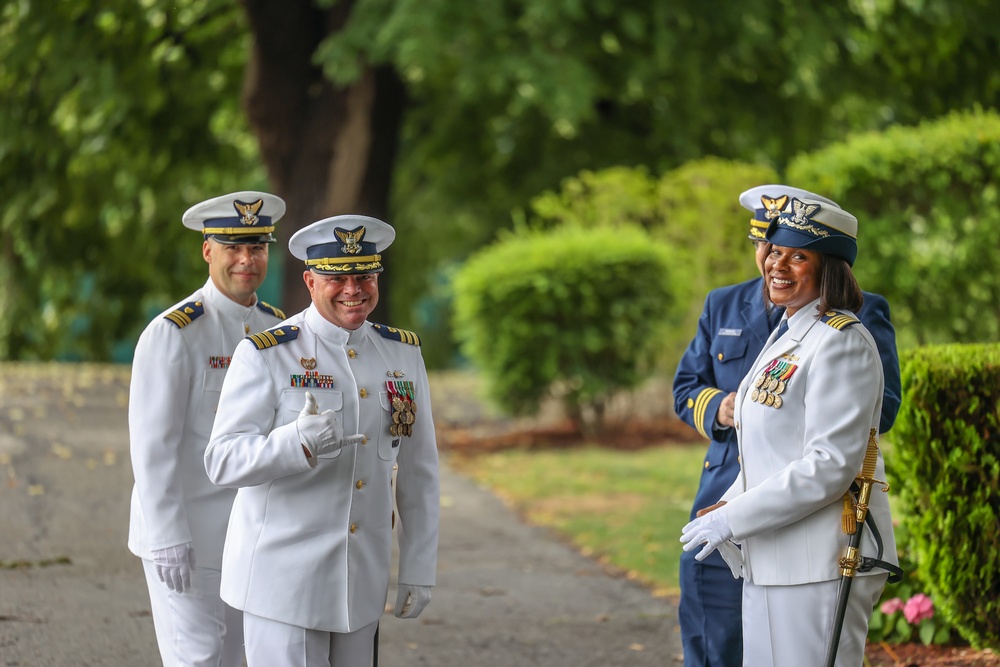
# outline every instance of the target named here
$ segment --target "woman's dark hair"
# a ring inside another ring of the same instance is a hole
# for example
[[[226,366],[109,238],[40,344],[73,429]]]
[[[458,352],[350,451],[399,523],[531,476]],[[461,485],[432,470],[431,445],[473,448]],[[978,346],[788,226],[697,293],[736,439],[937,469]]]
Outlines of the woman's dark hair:
[[[820,302],[818,308],[817,318],[832,309],[848,310],[857,313],[863,305],[863,294],[851,269],[850,265],[842,258],[821,252],[819,277],[820,283]],[[765,279],[763,290],[765,304],[769,312],[773,304],[770,300]],[[766,253],[770,253],[772,244],[768,243]]]
[[[820,296],[819,313],[824,313],[832,309],[848,310],[857,313],[863,305],[863,294],[847,261],[839,257],[822,253],[822,261],[820,273]]]

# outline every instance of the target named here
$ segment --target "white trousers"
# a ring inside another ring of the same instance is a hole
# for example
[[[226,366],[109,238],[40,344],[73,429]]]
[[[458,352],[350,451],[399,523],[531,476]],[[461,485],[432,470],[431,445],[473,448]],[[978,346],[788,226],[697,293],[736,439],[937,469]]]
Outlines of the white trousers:
[[[823,665],[832,634],[839,580],[791,586],[759,586],[745,581],[743,588],[743,607],[744,667],[798,667]],[[859,667],[863,664],[869,619],[888,577],[888,573],[854,577],[836,659],[836,667]]]
[[[144,567],[157,641],[164,667],[241,667],[244,659],[242,613],[223,602],[220,597],[221,571],[198,567],[192,572],[192,588],[179,594],[171,590],[158,578],[153,561],[142,559]]]
[[[378,621],[349,633],[335,633],[303,628],[244,613],[244,632],[246,639],[247,667],[370,667],[373,655],[373,641]]]

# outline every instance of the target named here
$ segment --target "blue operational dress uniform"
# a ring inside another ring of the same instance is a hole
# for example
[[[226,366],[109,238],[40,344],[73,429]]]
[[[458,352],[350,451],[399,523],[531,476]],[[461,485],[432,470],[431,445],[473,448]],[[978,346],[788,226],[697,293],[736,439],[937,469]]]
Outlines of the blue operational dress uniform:
[[[736,429],[717,425],[716,414],[723,399],[736,390],[781,318],[783,309],[766,310],[763,297],[763,278],[758,278],[713,290],[708,293],[695,335],[679,363],[673,386],[675,409],[678,416],[710,441],[690,516],[693,520],[697,511],[716,503],[735,480],[740,470]],[[736,580],[718,552],[701,561],[696,561],[694,551],[682,552],[680,567],[681,596],[679,614],[686,667],[728,667],[742,664],[742,581]],[[881,417],[881,433],[891,428],[900,404],[901,388],[894,330],[890,322],[888,302],[880,295],[864,292],[864,306],[858,316],[875,339],[883,367],[885,386]],[[770,193],[776,199],[786,195],[824,199],[800,189],[780,185],[755,188],[741,196],[741,202],[756,213],[749,232],[752,240],[764,241],[768,210],[749,203],[760,200],[761,193]]]

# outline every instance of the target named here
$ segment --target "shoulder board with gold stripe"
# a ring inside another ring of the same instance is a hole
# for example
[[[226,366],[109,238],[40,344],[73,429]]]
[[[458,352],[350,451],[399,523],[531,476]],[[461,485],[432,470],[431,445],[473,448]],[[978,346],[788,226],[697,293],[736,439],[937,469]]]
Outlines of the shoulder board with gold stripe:
[[[286,317],[285,313],[280,309],[262,301],[258,301],[256,307],[281,319],[285,319]]]
[[[249,335],[246,338],[251,341],[258,350],[269,348],[284,343],[295,340],[299,334],[300,329],[296,326],[281,326],[262,332]]]
[[[372,325],[376,332],[387,339],[405,343],[416,346],[420,346],[420,340],[418,335],[413,332],[385,325],[372,323]]]
[[[861,322],[855,316],[848,314],[835,311],[827,311],[820,319],[820,321],[838,330],[843,330]]]
[[[194,301],[183,304],[178,308],[162,316],[171,322],[180,329],[186,326],[199,317],[204,313],[204,304],[200,301]]]

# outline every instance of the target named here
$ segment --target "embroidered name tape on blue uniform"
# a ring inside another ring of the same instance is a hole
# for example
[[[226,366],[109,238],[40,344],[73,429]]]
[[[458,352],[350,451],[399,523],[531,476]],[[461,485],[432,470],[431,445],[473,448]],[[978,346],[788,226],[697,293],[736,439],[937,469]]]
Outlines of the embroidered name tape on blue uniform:
[[[742,332],[742,329],[724,328],[720,328],[718,334],[720,336],[740,336]]]
[[[820,319],[820,321],[838,330],[843,330],[860,322],[856,317],[847,314],[834,311],[827,311]]]
[[[185,327],[204,313],[204,307],[202,302],[198,301],[193,301],[184,304],[178,308],[164,315],[163,317],[176,325],[179,329]]]
[[[283,326],[262,332],[249,335],[246,338],[251,341],[258,350],[269,348],[290,341],[295,340],[299,334],[299,327],[293,326]]]
[[[273,315],[281,319],[285,319],[286,317],[285,313],[280,309],[262,301],[258,301],[257,307],[263,311]]]
[[[379,334],[385,338],[396,341],[406,343],[411,345],[420,346],[420,340],[418,335],[410,331],[400,329],[380,324],[371,324]]]

